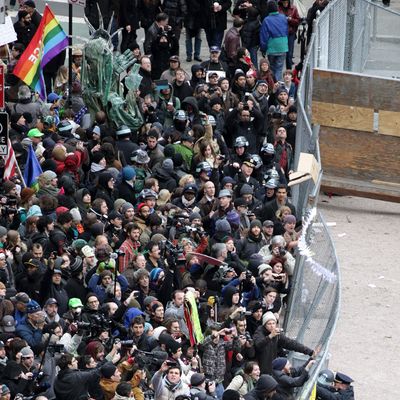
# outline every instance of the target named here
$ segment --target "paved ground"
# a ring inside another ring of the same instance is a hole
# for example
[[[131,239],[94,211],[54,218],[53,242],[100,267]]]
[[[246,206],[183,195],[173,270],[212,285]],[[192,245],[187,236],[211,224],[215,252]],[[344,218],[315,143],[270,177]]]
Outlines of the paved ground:
[[[330,348],[331,356],[329,368],[347,373],[355,380],[356,398],[366,400],[397,399],[399,392],[398,385],[400,344],[399,340],[400,334],[400,304],[398,291],[400,283],[400,270],[398,266],[398,244],[400,240],[399,222],[400,218],[400,204],[390,203],[375,200],[336,196],[330,199],[323,195],[320,200],[319,208],[327,222],[336,222],[336,226],[330,229],[336,248],[341,270],[342,297],[339,321]]]

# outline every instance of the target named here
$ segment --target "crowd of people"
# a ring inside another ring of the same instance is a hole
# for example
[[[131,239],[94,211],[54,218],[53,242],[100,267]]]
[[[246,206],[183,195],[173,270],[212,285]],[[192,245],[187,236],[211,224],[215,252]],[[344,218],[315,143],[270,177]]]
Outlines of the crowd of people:
[[[122,43],[113,35],[114,50],[131,50],[140,66],[141,85],[135,95],[144,123],[139,130],[114,125],[104,109],[90,114],[85,105],[81,82],[82,48],[73,47],[72,92],[68,94],[68,73],[63,52],[43,70],[48,94],[44,103],[12,72],[38,26],[41,16],[32,0],[22,3],[14,26],[19,40],[11,45],[6,74],[6,101],[10,122],[9,137],[20,171],[24,172],[31,146],[42,168],[37,188],[24,187],[21,175],[7,176],[0,190],[0,399],[76,400],[87,399],[184,400],[293,399],[295,388],[304,384],[319,352],[286,336],[281,327],[294,271],[302,219],[290,201],[288,182],[293,169],[296,123],[296,92],[302,65],[293,67],[293,50],[300,18],[295,6],[288,0],[257,2],[239,0],[232,9],[233,25],[227,30],[227,15],[232,1],[206,2],[187,0],[86,1],[85,15],[95,29],[102,25],[97,9],[101,9],[103,23],[113,31],[123,27]],[[351,379],[344,374],[322,371],[318,387],[319,399],[353,399]],[[179,56],[179,39],[183,26],[186,31],[186,62],[195,62],[189,71],[183,70]],[[294,368],[286,357],[291,349],[309,356],[303,366]],[[200,57],[202,28],[210,48],[209,58],[203,62]],[[308,14],[310,21],[328,2],[316,0]],[[138,28],[146,30],[143,50],[136,41]]]

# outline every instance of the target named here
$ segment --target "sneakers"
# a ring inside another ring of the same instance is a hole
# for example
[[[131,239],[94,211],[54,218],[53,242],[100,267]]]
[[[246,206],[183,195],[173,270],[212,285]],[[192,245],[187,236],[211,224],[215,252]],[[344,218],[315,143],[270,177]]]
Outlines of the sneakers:
[[[192,61],[192,57],[191,56],[187,56],[186,61],[187,62],[191,62]]]
[[[198,56],[195,56],[194,59],[195,60],[199,62],[200,62],[204,61]]]

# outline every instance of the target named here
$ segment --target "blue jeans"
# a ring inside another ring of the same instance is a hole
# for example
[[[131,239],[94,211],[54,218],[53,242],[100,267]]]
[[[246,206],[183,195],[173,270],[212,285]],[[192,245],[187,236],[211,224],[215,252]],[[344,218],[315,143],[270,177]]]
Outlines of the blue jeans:
[[[201,29],[195,30],[190,29],[186,28],[186,54],[188,58],[192,58],[193,53],[193,49],[192,40],[194,37],[194,57],[198,58],[200,56],[202,39],[201,41]]]
[[[286,57],[286,53],[281,53],[283,54],[275,54],[271,55],[271,54],[268,55],[268,59],[270,63],[270,67],[276,81],[282,81],[283,77],[282,78],[283,68],[284,62]]]
[[[219,400],[223,399],[222,398],[223,393],[225,389],[224,388],[223,384],[222,383],[218,383],[216,386],[215,394]]]
[[[258,51],[258,47],[253,47],[248,49],[249,51],[251,60],[255,68],[258,68],[258,57],[257,53]]]
[[[224,31],[210,30],[205,30],[207,42],[209,47],[213,46],[217,46],[221,48],[224,35]]]
[[[294,34],[289,34],[288,37],[288,51],[286,54],[286,68],[291,70],[293,65],[293,59],[294,45],[296,37],[296,36],[295,32]]]

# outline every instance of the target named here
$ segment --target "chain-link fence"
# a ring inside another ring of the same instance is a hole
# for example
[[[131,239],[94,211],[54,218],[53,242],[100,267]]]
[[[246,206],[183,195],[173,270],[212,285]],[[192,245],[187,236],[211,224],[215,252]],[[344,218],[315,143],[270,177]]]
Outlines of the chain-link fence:
[[[318,139],[319,127],[312,125],[312,106],[313,68],[344,70],[361,73],[375,70],[380,72],[373,75],[382,75],[382,69],[396,75],[397,62],[400,77],[400,55],[396,58],[400,41],[400,31],[398,27],[400,20],[400,14],[393,10],[389,10],[369,0],[333,0],[314,22],[313,33],[303,65],[301,84],[298,89],[297,106],[298,112],[297,123],[295,165],[298,163],[300,152],[311,153],[321,164]],[[329,355],[329,343],[332,337],[338,316],[340,304],[340,284],[339,267],[334,245],[322,216],[313,210],[317,203],[322,177],[322,170],[316,182],[311,180],[292,187],[292,199],[297,208],[297,216],[306,222],[305,237],[301,254],[297,256],[295,273],[284,328],[288,336],[296,338],[310,347],[322,345],[319,361],[310,374],[310,380],[297,392],[297,398],[305,400],[309,398],[319,372],[327,363]],[[291,358],[295,365],[302,363],[305,359],[295,354]],[[312,213],[312,221],[308,218]]]

